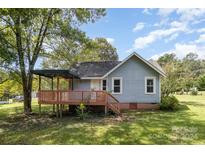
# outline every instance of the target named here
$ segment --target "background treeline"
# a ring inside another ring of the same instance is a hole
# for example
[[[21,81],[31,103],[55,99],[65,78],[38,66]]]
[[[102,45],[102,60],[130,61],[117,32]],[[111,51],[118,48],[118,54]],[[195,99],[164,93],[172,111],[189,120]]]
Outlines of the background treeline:
[[[186,55],[183,59],[178,59],[175,54],[171,53],[172,54],[166,54],[158,58],[158,62],[166,73],[166,78],[163,78],[162,81],[161,85],[162,89],[162,95],[168,95],[172,93],[177,92],[178,94],[182,94],[190,92],[193,94],[197,94],[197,90],[201,91],[205,91],[205,60],[200,57],[195,53],[190,53]]]

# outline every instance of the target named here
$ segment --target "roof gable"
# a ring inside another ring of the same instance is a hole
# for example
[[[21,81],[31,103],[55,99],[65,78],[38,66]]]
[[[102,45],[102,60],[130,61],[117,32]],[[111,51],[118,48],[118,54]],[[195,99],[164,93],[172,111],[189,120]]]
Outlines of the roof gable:
[[[146,60],[138,54],[135,52],[134,52],[131,54],[120,63],[113,68],[102,77],[103,78],[107,77],[107,76],[118,68],[122,65],[132,57],[135,56],[141,60],[150,67],[160,74],[160,75],[165,76],[165,73],[161,68],[156,62],[154,63],[155,62],[150,62]]]

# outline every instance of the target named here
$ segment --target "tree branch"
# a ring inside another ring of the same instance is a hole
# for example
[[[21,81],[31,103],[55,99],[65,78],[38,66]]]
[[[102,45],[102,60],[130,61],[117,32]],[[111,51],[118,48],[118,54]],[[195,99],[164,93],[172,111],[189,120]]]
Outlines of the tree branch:
[[[16,20],[16,40],[18,55],[19,62],[21,74],[23,83],[23,86],[24,90],[27,89],[27,77],[25,67],[24,58],[24,54],[22,46],[22,42],[21,29],[21,16],[18,16]]]
[[[37,59],[39,53],[41,49],[42,44],[46,35],[49,23],[52,18],[53,15],[52,10],[53,9],[51,9],[48,14],[46,24],[44,27],[45,21],[45,17],[44,19],[41,26],[38,37],[35,49],[34,48],[34,52],[31,63],[31,68],[33,69],[35,63]]]
[[[10,25],[10,27],[14,33],[15,35],[16,33],[16,31],[14,29],[12,24],[7,20],[2,17],[0,17],[1,19],[9,25]]]
[[[2,84],[7,81],[9,80],[7,79],[6,79],[2,81],[1,80],[0,84]]]

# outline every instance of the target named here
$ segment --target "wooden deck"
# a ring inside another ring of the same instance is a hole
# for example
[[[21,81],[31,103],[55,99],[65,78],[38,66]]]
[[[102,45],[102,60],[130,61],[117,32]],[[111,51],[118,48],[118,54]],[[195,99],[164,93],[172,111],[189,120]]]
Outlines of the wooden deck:
[[[109,109],[118,114],[120,113],[119,103],[117,99],[110,94],[104,91],[84,91],[74,90],[76,91],[68,90],[40,90],[38,93],[38,103],[41,104],[49,104],[60,105],[64,104],[71,105],[80,105],[80,103],[84,103],[86,105],[92,105],[99,106],[97,105],[105,106],[106,111],[108,109]]]

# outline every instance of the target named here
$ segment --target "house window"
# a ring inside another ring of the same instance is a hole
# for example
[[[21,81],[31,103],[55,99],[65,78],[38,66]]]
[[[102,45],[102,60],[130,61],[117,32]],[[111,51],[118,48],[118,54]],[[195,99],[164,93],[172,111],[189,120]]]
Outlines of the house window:
[[[107,89],[107,80],[102,80],[102,90],[106,91]]]
[[[116,77],[112,78],[112,88],[113,94],[121,94],[122,92],[122,78],[120,77]]]
[[[148,94],[155,94],[155,77],[146,77],[145,80],[145,93]]]

